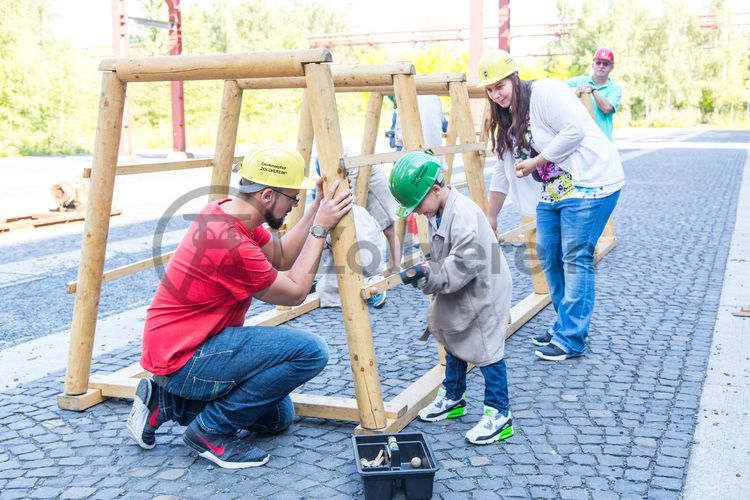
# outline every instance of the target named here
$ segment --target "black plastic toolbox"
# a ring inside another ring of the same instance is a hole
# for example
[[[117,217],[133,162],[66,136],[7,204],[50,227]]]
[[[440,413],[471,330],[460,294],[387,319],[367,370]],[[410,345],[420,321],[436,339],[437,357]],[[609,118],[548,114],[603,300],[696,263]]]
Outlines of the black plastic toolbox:
[[[392,499],[395,488],[402,486],[407,499],[430,499],[432,495],[434,476],[439,466],[423,433],[407,433],[372,435],[356,435],[352,437],[357,469],[363,480],[365,500]],[[363,466],[361,462],[363,458],[370,461],[376,458],[382,449],[385,459],[380,466]],[[413,457],[418,457],[421,463],[419,467],[412,466]]]

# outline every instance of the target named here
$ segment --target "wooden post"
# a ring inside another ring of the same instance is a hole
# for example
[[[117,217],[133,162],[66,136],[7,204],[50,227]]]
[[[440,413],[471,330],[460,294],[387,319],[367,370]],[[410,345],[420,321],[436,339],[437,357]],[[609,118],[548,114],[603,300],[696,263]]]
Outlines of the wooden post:
[[[476,143],[476,135],[470,110],[468,91],[466,82],[449,82],[451,102],[451,113],[455,115],[457,134],[462,144]],[[488,201],[484,177],[483,158],[478,151],[469,151],[462,154],[468,187],[470,196],[486,215],[488,211]]]
[[[344,216],[331,234],[333,245],[332,249],[335,265],[339,269],[338,280],[344,325],[347,339],[361,426],[369,430],[379,430],[386,428],[386,419],[369,315],[365,302],[360,295],[363,284],[362,275],[353,271],[348,261],[348,254],[357,244],[353,216],[351,212]],[[339,171],[338,163],[343,154],[343,147],[330,66],[312,63],[305,66],[309,103],[321,168],[321,173],[329,180],[342,179],[339,192],[347,189],[345,172]]]
[[[99,111],[92,168],[78,277],[79,285],[76,294],[71,329],[71,338],[64,392],[68,395],[79,395],[87,392],[101,288],[115,177],[126,90],[126,84],[120,81],[115,73],[107,72],[102,75],[102,87],[99,104]]]
[[[394,75],[394,91],[397,104],[399,120],[400,120],[405,151],[423,150],[425,146],[421,121],[419,113],[415,81],[413,75]]]
[[[307,49],[309,50],[203,55],[160,56],[114,59],[103,59],[99,66],[99,71],[115,71],[122,82],[188,81],[193,80],[221,80],[245,78],[254,78],[296,76],[304,76],[304,64],[331,62],[333,57],[328,49]]]
[[[303,90],[297,142],[297,149],[300,153],[305,161],[305,175],[308,176],[310,172],[311,157],[314,134],[312,120],[310,112],[308,90]],[[300,190],[300,201],[297,206],[293,208],[287,218],[286,225],[286,232],[297,224],[304,214],[306,202],[306,190]]]
[[[368,108],[366,113],[364,130],[362,139],[361,154],[373,154],[375,149],[382,108],[383,96],[380,92],[371,92],[369,95]],[[356,203],[360,206],[365,207],[367,199],[370,178],[372,166],[364,166],[360,168],[356,177],[355,197]]]
[[[538,257],[536,247],[536,226],[532,229],[525,232],[525,238],[527,261],[532,282],[534,293],[539,294],[548,294],[549,290]],[[521,216],[522,224],[524,224],[535,221],[535,217]]]
[[[238,86],[234,79],[225,81],[215,149],[214,165],[212,169],[211,188],[208,201],[213,201],[227,197],[229,190],[229,185],[231,177],[232,163],[234,158],[240,113],[242,96],[243,91]]]
[[[451,116],[449,122],[446,138],[446,146],[455,146],[457,143],[457,132],[455,118],[453,111],[451,111]],[[445,174],[444,174],[446,185],[450,185],[451,181],[454,161],[455,157],[455,153],[449,153],[444,156],[447,168]],[[451,105],[451,109],[453,109],[453,102]]]

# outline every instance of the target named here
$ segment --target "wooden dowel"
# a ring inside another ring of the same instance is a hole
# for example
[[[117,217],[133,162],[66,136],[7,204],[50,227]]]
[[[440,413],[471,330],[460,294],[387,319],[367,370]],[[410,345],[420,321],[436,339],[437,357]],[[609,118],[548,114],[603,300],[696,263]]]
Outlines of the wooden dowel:
[[[100,63],[99,70],[116,72],[118,79],[123,82],[187,81],[192,80],[227,80],[243,78],[258,78],[300,76],[304,75],[303,64],[331,62],[333,57],[328,49],[311,49],[307,50],[207,55],[192,55],[144,57],[137,58],[105,59]]]
[[[337,275],[343,316],[360,418],[361,426],[368,429],[383,429],[387,425],[369,315],[365,301],[360,296],[360,291],[363,286],[362,276],[354,271],[347,260],[349,251],[357,245],[353,216],[350,211],[340,221],[331,234],[333,246],[332,251],[335,265],[343,271]],[[339,193],[347,188],[345,174],[338,171],[337,161],[343,156],[343,147],[333,84],[329,66],[320,64],[308,64],[305,69],[312,118],[322,173],[327,180],[326,189],[336,178],[343,181],[339,187]]]
[[[237,85],[236,81],[228,80],[224,85],[215,149],[214,162],[211,179],[209,201],[225,198],[228,196],[237,137],[243,92]]]
[[[76,294],[71,327],[71,336],[64,392],[68,395],[78,395],[87,392],[94,341],[110,217],[118,152],[125,100],[126,86],[112,73],[103,73],[102,84],[91,177],[85,222],[83,232],[81,256],[78,275],[79,289]]]
[[[377,294],[400,285],[402,282],[399,274],[392,274],[392,275],[370,284],[362,288],[359,295],[364,299],[367,299]]]
[[[146,259],[139,261],[104,272],[102,276],[102,282],[106,282],[113,281],[120,278],[167,263],[173,255],[175,251],[171,251],[163,254],[155,258]],[[76,293],[78,286],[78,280],[67,282],[67,293]]]

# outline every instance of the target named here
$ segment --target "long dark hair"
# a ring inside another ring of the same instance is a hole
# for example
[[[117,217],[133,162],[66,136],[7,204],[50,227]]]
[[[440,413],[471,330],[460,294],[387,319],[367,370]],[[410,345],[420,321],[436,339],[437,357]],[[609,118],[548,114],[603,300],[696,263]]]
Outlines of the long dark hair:
[[[492,142],[492,148],[501,159],[506,151],[511,151],[514,143],[521,149],[526,150],[530,149],[526,135],[528,125],[527,118],[529,113],[531,90],[533,81],[521,80],[516,72],[509,77],[513,88],[513,94],[510,108],[503,108],[487,97],[490,104],[491,114],[489,126],[489,131]]]

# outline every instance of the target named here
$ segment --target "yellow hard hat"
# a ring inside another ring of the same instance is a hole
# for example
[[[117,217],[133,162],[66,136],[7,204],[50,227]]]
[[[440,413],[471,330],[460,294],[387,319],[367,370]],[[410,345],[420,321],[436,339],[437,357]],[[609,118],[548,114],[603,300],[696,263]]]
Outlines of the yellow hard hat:
[[[479,64],[479,74],[480,80],[476,87],[482,88],[493,84],[509,76],[517,71],[517,66],[511,55],[507,51],[499,49],[488,49],[481,58]]]
[[[279,143],[264,143],[253,147],[243,160],[238,170],[242,177],[258,185],[281,188],[294,189],[311,189],[315,186],[315,182],[305,176],[305,162],[300,153],[293,147]],[[250,188],[242,192],[254,192],[258,190]]]

